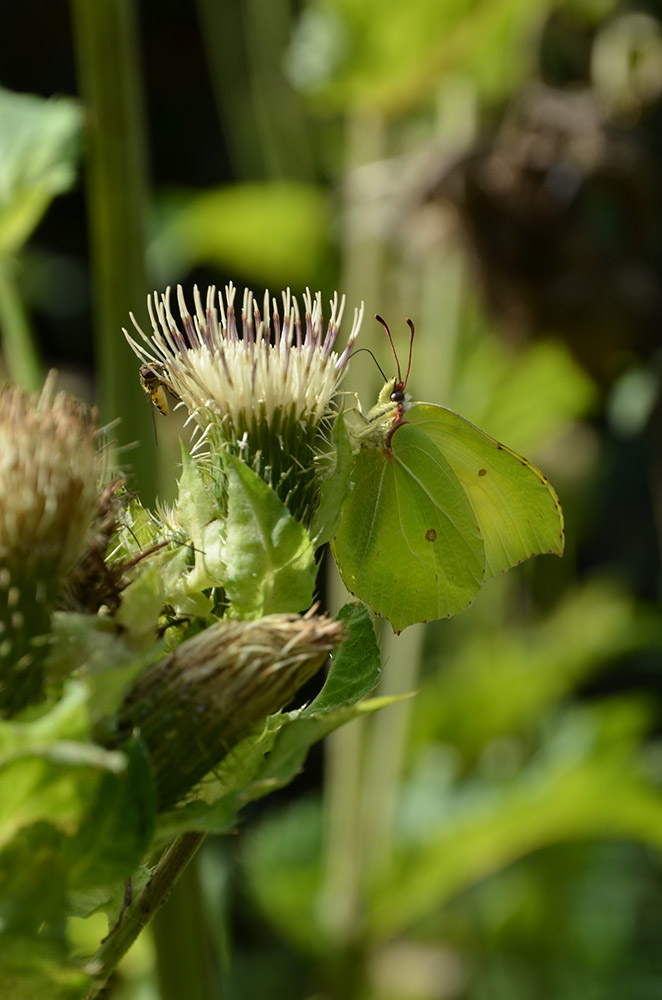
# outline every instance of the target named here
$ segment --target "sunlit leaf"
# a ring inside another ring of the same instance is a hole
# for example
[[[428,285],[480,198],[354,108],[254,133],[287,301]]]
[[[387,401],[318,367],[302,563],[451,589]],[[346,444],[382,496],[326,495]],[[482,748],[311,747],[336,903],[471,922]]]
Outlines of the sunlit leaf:
[[[45,211],[53,197],[71,187],[75,178],[82,114],[75,101],[64,98],[47,100],[31,95],[17,94],[0,88],[0,256],[15,252],[25,242]]]
[[[312,186],[283,181],[273,181],[267,184],[248,183],[178,195],[172,199],[164,219],[157,232],[152,251],[164,273],[177,272],[200,265],[210,265],[225,273],[241,273],[272,286],[294,284],[302,286],[314,282],[326,243],[329,218],[326,198],[322,191]]]

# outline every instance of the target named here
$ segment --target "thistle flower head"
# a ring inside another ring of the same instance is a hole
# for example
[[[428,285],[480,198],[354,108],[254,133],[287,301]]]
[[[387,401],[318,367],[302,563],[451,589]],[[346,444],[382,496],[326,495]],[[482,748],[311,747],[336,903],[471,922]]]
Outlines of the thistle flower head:
[[[333,297],[328,325],[324,323],[321,294],[305,293],[303,319],[296,299],[289,290],[283,293],[282,317],[276,299],[265,293],[262,310],[250,290],[244,293],[240,323],[235,312],[235,288],[230,282],[223,295],[209,288],[204,304],[198,290],[194,290],[195,312],[190,314],[180,286],[177,291],[180,320],[173,315],[170,289],[147,300],[153,333],[150,339],[132,318],[143,344],[124,332],[133,350],[175,397],[181,399],[197,429],[197,450],[205,443],[210,453],[226,446],[250,463],[288,503],[301,488],[294,481],[301,473],[314,473],[315,459],[327,449],[328,428],[336,412],[335,402],[341,378],[359,332],[364,307],[356,310],[350,334],[342,350],[335,350],[346,300]],[[299,498],[297,514],[306,504]]]
[[[70,570],[80,554],[96,512],[98,489],[98,454],[95,443],[96,425],[93,416],[79,403],[62,392],[53,395],[51,380],[36,399],[11,386],[0,393],[0,562],[15,569],[38,566],[40,572],[60,577]]]
[[[34,639],[47,632],[50,612],[65,577],[82,554],[97,511],[98,475],[98,454],[95,443],[96,426],[93,414],[64,393],[53,394],[51,378],[37,398],[11,387],[0,392],[0,708],[12,713],[36,695],[41,675],[35,668]]]

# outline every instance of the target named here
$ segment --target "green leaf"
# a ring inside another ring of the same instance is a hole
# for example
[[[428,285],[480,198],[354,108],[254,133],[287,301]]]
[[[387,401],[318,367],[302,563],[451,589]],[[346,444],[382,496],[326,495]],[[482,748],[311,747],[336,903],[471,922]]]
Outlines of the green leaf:
[[[341,709],[305,716],[303,710],[271,716],[266,725],[240,742],[197,790],[197,799],[159,817],[159,842],[166,842],[181,833],[192,830],[221,833],[236,825],[238,813],[248,802],[258,799],[288,784],[301,770],[310,747],[339,726],[380,709],[400,699],[395,697],[368,699]]]
[[[193,597],[212,587],[222,586],[225,569],[222,555],[223,523],[220,518],[217,503],[199,465],[182,444],[181,450],[183,471],[180,479],[177,515],[179,522],[190,538],[194,562],[193,566],[180,581],[185,592]],[[182,603],[173,595],[175,603]],[[182,558],[188,560],[188,552]]]
[[[201,541],[203,531],[208,524],[218,517],[218,511],[198,465],[182,442],[181,446],[182,474],[179,481],[179,489],[177,507],[177,518],[182,527],[187,533],[195,545]]]
[[[284,287],[288,284],[305,285],[313,281],[326,245],[328,224],[327,196],[318,188],[289,181],[272,180],[267,183],[245,183],[198,192],[178,192],[166,207],[165,217],[153,245],[162,270],[182,272],[201,264],[210,265],[224,272],[249,274],[261,282]],[[256,240],[256,233],[264,234]]]
[[[316,572],[313,544],[303,526],[295,521],[272,489],[241,461],[227,454],[228,510],[223,558],[226,567],[225,589],[231,602],[233,615],[247,618],[255,618],[272,613],[303,611],[312,603]]]
[[[60,611],[53,616],[53,640],[48,661],[48,673],[52,680],[65,677],[75,671],[85,676],[87,699],[86,711],[93,727],[103,717],[112,716],[137,676],[161,655],[164,645],[162,641],[151,641],[146,648],[144,642],[139,642],[137,650],[133,635],[125,631],[120,632],[114,619]]]
[[[381,114],[401,114],[408,109],[419,108],[451,78],[463,79],[491,101],[498,100],[523,81],[533,68],[533,48],[526,44],[549,8],[546,0],[455,0],[452,4],[431,0],[410,0],[406,5],[397,0],[315,0],[304,6],[300,24],[286,58],[289,76],[323,112],[376,110]],[[602,17],[605,8],[614,7],[614,0],[606,0],[597,4],[581,4],[588,22]]]
[[[662,801],[637,754],[637,744],[648,721],[641,705],[617,703],[604,709],[569,712],[546,751],[509,781],[486,785],[478,779],[440,792],[437,770],[428,774],[429,787],[418,788],[418,800],[425,805],[415,815],[410,797],[402,815],[408,818],[390,867],[373,880],[368,919],[371,937],[379,939],[396,935],[441,906],[458,893],[523,856],[548,845],[586,838],[633,838],[660,848],[662,844]]]
[[[126,761],[126,769],[119,775],[106,773],[99,784],[95,799],[91,802],[83,824],[76,837],[67,845],[70,864],[69,888],[83,889],[108,885],[118,880],[122,882],[133,872],[147,851],[154,831],[156,810],[156,798],[149,759],[140,741],[131,741],[121,747]]]
[[[23,828],[44,820],[72,835],[79,828],[104,772],[119,776],[126,770],[126,758],[122,753],[106,750],[92,743],[82,741],[87,696],[84,685],[79,682],[69,682],[62,700],[44,716],[32,722],[0,722],[0,844],[7,842]]]
[[[657,614],[638,613],[632,600],[613,585],[599,580],[569,593],[551,614],[526,626],[504,628],[501,619],[466,636],[455,656],[446,650],[443,660],[425,681],[419,698],[414,702],[412,736],[417,745],[438,741],[453,745],[469,761],[493,741],[503,738],[529,739],[537,728],[544,713],[613,660],[645,647],[662,652],[662,641]]]
[[[2,166],[0,185],[0,257],[16,252],[31,234],[53,197],[71,187],[75,178],[82,118],[80,107],[71,99],[44,99],[0,89],[0,162]]]
[[[0,849],[0,922],[2,926],[2,947],[0,951],[0,996],[13,1000],[42,1000],[46,997],[62,1000],[79,1000],[85,993],[89,978],[72,965],[66,933],[68,905],[67,881],[68,877],[67,852],[69,839],[67,833],[44,821],[26,828]]]
[[[141,567],[137,576],[123,591],[120,605],[114,616],[116,622],[127,630],[133,639],[139,640],[153,637],[164,604],[164,589],[159,568],[155,566]]]
[[[345,623],[348,633],[340,648],[331,655],[331,667],[323,688],[313,701],[303,712],[304,717],[318,716],[326,712],[333,711],[352,705],[367,694],[376,686],[380,673],[380,652],[371,618],[365,606],[347,603],[339,612],[337,618]]]
[[[332,442],[335,454],[335,462],[322,482],[317,505],[310,530],[313,543],[316,548],[331,540],[340,521],[342,505],[350,489],[350,475],[352,463],[352,449],[342,413],[339,413],[334,422],[332,430]]]

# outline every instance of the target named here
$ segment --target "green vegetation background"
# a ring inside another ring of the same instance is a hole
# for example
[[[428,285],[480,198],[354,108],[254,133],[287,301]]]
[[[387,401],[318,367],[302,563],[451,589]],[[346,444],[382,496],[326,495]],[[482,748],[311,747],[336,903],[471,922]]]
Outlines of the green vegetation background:
[[[146,325],[145,293],[168,284],[225,284],[346,292],[350,310],[364,298],[368,317],[378,310],[405,341],[405,315],[418,326],[410,389],[416,398],[447,404],[538,463],[557,487],[566,513],[568,546],[563,562],[543,559],[486,587],[472,609],[453,620],[383,638],[386,664],[380,694],[419,694],[334,734],[290,789],[250,812],[237,835],[209,842],[194,880],[175,893],[153,939],[140,942],[112,984],[111,1000],[209,996],[274,998],[352,997],[370,1000],[658,1000],[661,979],[660,549],[662,525],[659,178],[662,153],[662,30],[656,5],[594,0],[409,0],[154,2],[8,4],[0,13],[1,85],[43,97],[78,95],[84,128],[67,104],[58,123],[35,104],[14,123],[3,110],[0,144],[8,149],[19,127],[37,161],[24,198],[1,219],[0,313],[5,377],[34,386],[49,365],[59,368],[62,386],[101,404],[103,420],[122,416],[118,440],[141,443],[128,455],[145,500],[173,495],[178,459],[178,420],[157,418],[158,449],[133,357],[120,334],[130,310]],[[209,940],[219,970],[212,983],[199,982],[181,959],[189,934]],[[356,357],[348,382],[370,406],[382,381],[366,354]],[[362,338],[389,373],[393,364],[380,327],[367,319]],[[75,928],[83,954],[100,934],[82,923]],[[330,577],[326,597],[332,611],[341,603],[339,584]]]

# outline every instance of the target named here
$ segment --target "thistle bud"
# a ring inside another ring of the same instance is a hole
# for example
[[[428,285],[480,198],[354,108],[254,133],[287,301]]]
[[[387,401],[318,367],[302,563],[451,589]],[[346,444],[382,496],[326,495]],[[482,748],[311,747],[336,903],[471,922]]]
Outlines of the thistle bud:
[[[53,395],[50,377],[40,395],[34,397],[12,387],[0,391],[0,715],[12,715],[40,696],[43,680],[44,636],[49,630],[50,615],[64,580],[81,555],[96,511],[98,462],[95,441],[96,428],[93,416],[80,404],[63,393]]]
[[[301,687],[321,668],[330,652],[337,648],[343,637],[343,624],[337,621],[309,613],[305,615],[274,614],[255,621],[220,621],[184,643],[149,671],[136,684],[120,709],[113,746],[135,735],[145,743],[151,760],[159,809],[169,808],[193,789],[251,729],[288,704]]]

